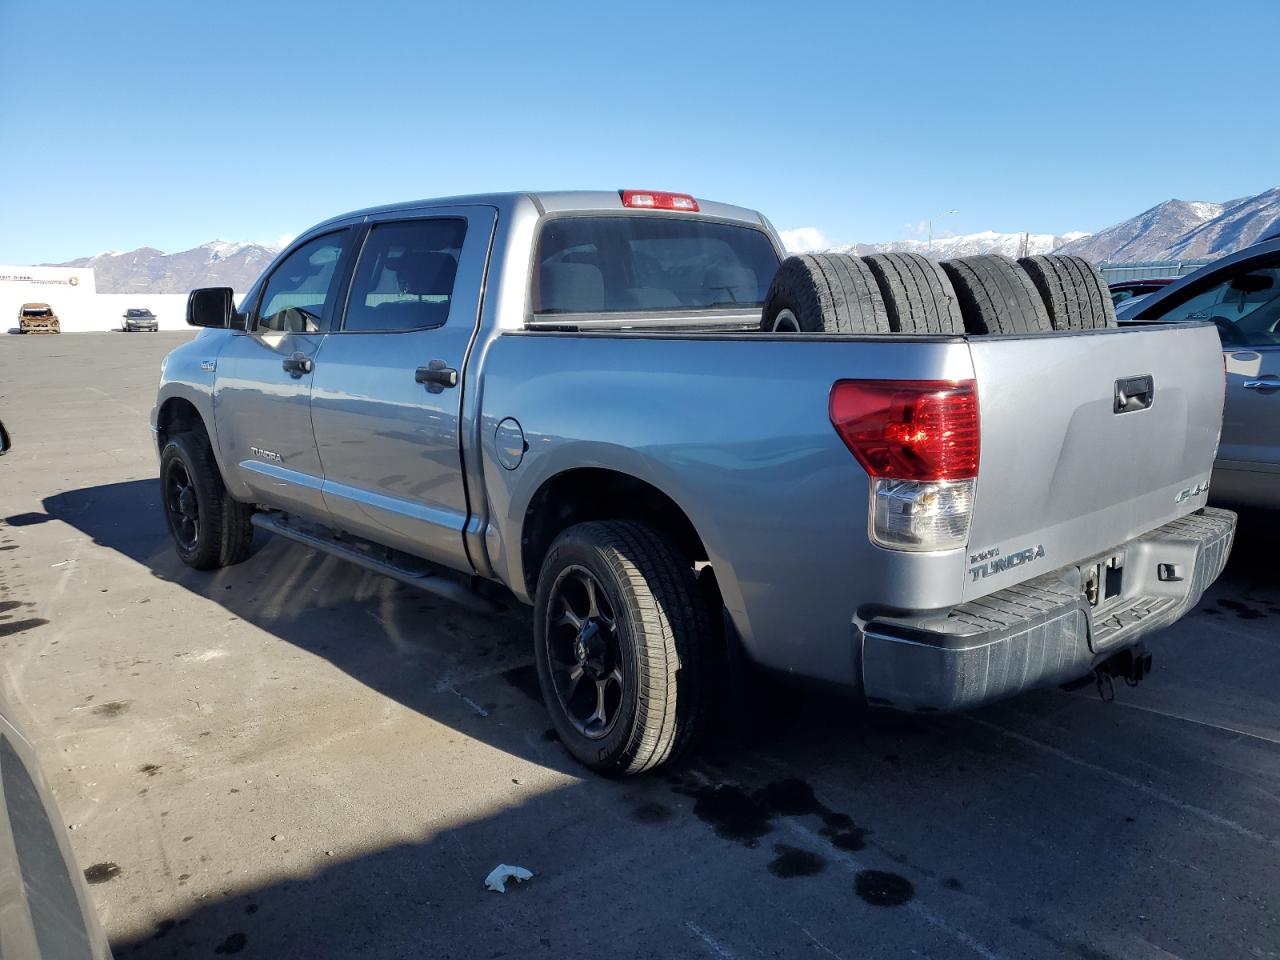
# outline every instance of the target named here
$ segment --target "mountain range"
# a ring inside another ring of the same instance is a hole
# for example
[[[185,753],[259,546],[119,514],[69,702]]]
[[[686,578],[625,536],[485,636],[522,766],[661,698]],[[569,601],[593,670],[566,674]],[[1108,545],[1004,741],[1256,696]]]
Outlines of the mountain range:
[[[95,272],[96,288],[99,293],[185,293],[200,286],[228,286],[237,291],[246,291],[279,251],[271,246],[244,242],[211,241],[189,250],[168,254],[154,248],[146,247],[126,252],[110,251],[50,266],[92,267]]]
[[[1280,228],[1280,186],[1255,195],[1225,202],[1167,200],[1127,220],[1093,233],[1004,233],[992,231],[922,240],[915,239],[871,244],[858,243],[831,248],[827,251],[860,255],[884,252],[917,252],[938,260],[987,253],[997,253],[1015,257],[1053,252],[1078,255],[1090,260],[1120,262],[1214,258],[1233,252]],[[149,246],[126,252],[111,251],[50,266],[93,267],[98,291],[104,293],[184,293],[199,286],[227,286],[245,292],[278,252],[275,247],[258,243],[214,241],[170,255]]]
[[[1083,232],[1075,232],[1059,235],[1044,233],[1002,233],[994,231],[983,231],[978,233],[934,238],[932,242],[925,240],[904,240],[886,243],[868,244],[860,243],[837,247],[828,252],[846,253],[861,256],[878,253],[895,252],[917,253],[939,260],[980,254],[997,253],[1012,257],[1046,254],[1063,245],[1089,236]]]
[[[1175,260],[1219,257],[1235,251],[1280,228],[1280,187],[1274,187],[1259,194],[1222,203],[1199,201],[1168,200],[1132,218],[1093,234],[1063,245],[1056,252],[1078,255],[1096,261],[1129,262],[1151,260]]]
[[[873,244],[856,243],[827,249],[832,252],[862,255],[884,252],[914,252],[940,260],[992,252],[1017,257],[1051,252],[1078,255],[1092,261],[1131,262],[1155,260],[1215,259],[1239,249],[1280,229],[1280,186],[1258,194],[1224,202],[1167,200],[1133,217],[1092,234],[1078,232],[1064,234],[983,232],[949,237],[935,237],[932,241],[904,240]]]

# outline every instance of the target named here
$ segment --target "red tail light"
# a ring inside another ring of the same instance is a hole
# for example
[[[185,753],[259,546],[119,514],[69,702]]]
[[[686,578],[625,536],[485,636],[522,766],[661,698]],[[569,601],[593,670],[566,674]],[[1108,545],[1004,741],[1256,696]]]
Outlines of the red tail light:
[[[621,195],[623,206],[633,208],[675,210],[694,212],[699,212],[698,202],[691,195],[658,191],[622,190]]]
[[[832,424],[847,446],[871,477],[921,481],[962,480],[976,478],[979,464],[980,424],[975,381],[928,381],[846,380],[835,383],[830,394],[829,413]]]

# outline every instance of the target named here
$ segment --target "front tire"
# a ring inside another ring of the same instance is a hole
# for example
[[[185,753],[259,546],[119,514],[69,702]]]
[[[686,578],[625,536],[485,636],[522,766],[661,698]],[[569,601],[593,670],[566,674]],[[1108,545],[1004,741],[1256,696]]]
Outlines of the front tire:
[[[705,664],[714,640],[706,606],[696,582],[692,565],[669,539],[647,524],[627,520],[580,523],[562,532],[550,548],[541,568],[535,600],[535,659],[543,697],[560,740],[581,763],[607,776],[625,776],[653,769],[686,751],[706,725]]]
[[[251,523],[252,507],[234,500],[227,492],[207,440],[201,435],[189,432],[176,434],[168,440],[161,453],[160,479],[162,511],[180,559],[192,568],[206,570],[232,565],[247,558],[251,545],[253,529]]]

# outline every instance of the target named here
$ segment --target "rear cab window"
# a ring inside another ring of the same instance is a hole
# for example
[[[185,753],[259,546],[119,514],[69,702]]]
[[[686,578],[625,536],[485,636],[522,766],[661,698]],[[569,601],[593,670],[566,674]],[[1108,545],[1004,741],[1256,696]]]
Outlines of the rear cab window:
[[[531,306],[535,317],[578,314],[632,314],[754,310],[760,308],[781,259],[766,232],[748,225],[665,215],[582,215],[555,217],[542,222],[531,281]]]

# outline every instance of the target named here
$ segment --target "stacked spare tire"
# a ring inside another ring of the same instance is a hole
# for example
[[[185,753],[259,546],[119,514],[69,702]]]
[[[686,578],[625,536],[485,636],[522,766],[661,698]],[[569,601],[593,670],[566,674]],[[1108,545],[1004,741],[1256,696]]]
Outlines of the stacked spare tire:
[[[1019,334],[1114,327],[1117,321],[1105,281],[1094,266],[1080,257],[1049,255],[1013,259],[997,255],[980,255],[936,263],[918,254],[892,253],[858,257],[836,253],[787,257],[774,277],[763,308],[761,327],[764,331],[840,334]]]

